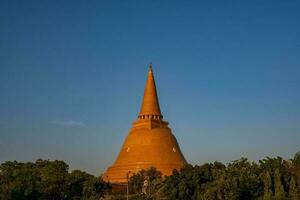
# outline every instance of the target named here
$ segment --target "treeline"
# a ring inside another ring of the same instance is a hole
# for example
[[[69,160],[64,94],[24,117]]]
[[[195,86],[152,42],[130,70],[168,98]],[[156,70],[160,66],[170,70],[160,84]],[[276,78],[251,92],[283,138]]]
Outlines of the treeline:
[[[103,182],[101,178],[97,178],[85,172],[79,170],[75,170],[69,173],[69,167],[64,161],[52,161],[39,159],[34,163],[30,162],[22,163],[14,161],[12,162],[8,161],[0,165],[0,200],[98,200],[104,196],[105,191],[109,190],[109,186],[108,183]]]
[[[245,158],[229,163],[226,167],[224,164],[217,162],[210,164],[205,164],[201,166],[187,166],[179,172],[175,171],[172,176],[166,178],[166,180],[162,183],[161,192],[168,199],[222,200],[272,200],[300,200],[300,165],[294,162],[284,160],[279,157],[277,158],[269,158],[262,160],[257,163],[250,162]]]
[[[297,153],[293,159],[289,160],[284,160],[280,157],[263,159],[258,162],[250,162],[245,157],[225,165],[219,162],[210,163],[199,166],[188,165],[179,171],[174,170],[172,175],[167,177],[162,177],[162,174],[154,168],[143,170],[138,173],[131,176],[128,183],[129,195],[130,200],[146,199],[187,200],[279,200],[300,200],[300,153]],[[35,163],[5,162],[0,165],[0,200],[98,200],[102,198],[109,199],[127,199],[127,194],[118,195],[114,189],[114,184],[106,183],[99,177],[95,177],[85,172],[77,170],[70,172],[67,164],[62,161],[37,160]]]
[[[197,166],[188,165],[179,171],[174,170],[172,175],[163,179],[160,173],[153,168],[146,171],[144,170],[131,177],[129,184],[131,193],[135,194],[139,193],[139,195],[134,195],[131,199],[159,199],[182,200],[300,200],[300,153],[297,153],[293,159],[289,160],[284,160],[280,157],[274,158],[267,158],[259,161],[258,163],[250,162],[245,158],[231,162],[227,165],[217,162]],[[150,188],[147,188],[148,194],[141,194],[143,187],[143,180],[150,180]]]

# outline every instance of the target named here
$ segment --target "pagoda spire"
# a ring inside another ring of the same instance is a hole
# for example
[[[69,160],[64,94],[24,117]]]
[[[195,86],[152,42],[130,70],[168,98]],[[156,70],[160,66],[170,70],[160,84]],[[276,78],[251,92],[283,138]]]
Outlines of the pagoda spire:
[[[184,167],[187,163],[181,151],[177,141],[171,130],[168,126],[168,122],[164,121],[160,110],[156,87],[151,64],[149,66],[143,99],[138,119],[133,122],[129,132],[125,140],[118,156],[113,164],[106,171],[102,176],[104,180],[112,183],[116,183],[116,187],[121,184],[123,185],[128,183],[128,178],[134,174],[138,173],[141,170],[146,170],[153,166],[162,173],[162,176],[167,176],[171,175],[174,169],[179,170]]]
[[[150,63],[148,71],[146,83],[145,87],[143,100],[139,116],[137,117],[140,119],[154,119],[161,120],[163,117],[160,110],[159,102],[157,94],[155,82],[153,73],[152,68],[152,64]]]

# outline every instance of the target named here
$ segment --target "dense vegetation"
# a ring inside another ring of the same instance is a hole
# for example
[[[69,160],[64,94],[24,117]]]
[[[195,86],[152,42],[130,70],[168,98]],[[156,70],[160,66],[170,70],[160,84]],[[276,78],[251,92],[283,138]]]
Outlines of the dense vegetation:
[[[8,161],[0,165],[0,200],[70,200],[68,199],[77,200],[97,200],[104,195],[104,192],[109,189],[108,184],[97,178],[87,173],[77,170],[75,170],[70,173],[68,171],[69,168],[67,164],[62,161],[54,161],[42,160],[38,159],[35,163],[27,162],[29,163],[12,162]]]
[[[174,170],[172,175],[167,177],[162,177],[162,174],[154,168],[147,170],[143,170],[138,173],[131,176],[129,182],[129,199],[154,199],[187,200],[279,200],[300,200],[300,152],[292,160],[284,160],[279,157],[262,159],[258,163],[250,162],[244,158],[231,162],[227,165],[217,162],[196,166],[188,165],[179,171]],[[104,196],[109,199],[126,199],[126,194],[116,196],[112,194],[111,186],[99,178],[78,170],[68,172],[68,165],[61,161],[38,160],[34,163],[5,162],[0,165],[0,200],[33,200],[37,199],[46,200],[62,200],[66,199],[79,200],[94,200],[99,199]],[[147,188],[143,187],[145,179],[150,183]]]
[[[300,189],[300,165],[289,161],[285,161],[278,157],[279,158],[268,158],[261,161],[258,163],[251,163],[244,158],[230,163],[226,166],[221,163],[216,162],[212,164],[205,164],[201,166],[187,166],[179,172],[175,171],[172,176],[166,178],[162,185],[162,194],[169,199],[183,199],[216,200],[233,200],[237,199],[244,200],[252,199],[271,200],[283,200],[285,199],[296,200],[300,199],[299,193]]]
[[[150,185],[151,193],[147,195],[134,196],[135,199],[152,199],[189,200],[275,200],[300,200],[300,152],[291,160],[284,160],[280,157],[274,158],[267,158],[256,163],[250,162],[245,158],[229,163],[227,166],[218,162],[197,166],[188,165],[179,171],[174,170],[172,175],[163,180],[160,174],[153,169],[146,171],[142,171],[130,178],[131,192],[135,193],[142,190],[143,180],[150,176],[151,183]]]

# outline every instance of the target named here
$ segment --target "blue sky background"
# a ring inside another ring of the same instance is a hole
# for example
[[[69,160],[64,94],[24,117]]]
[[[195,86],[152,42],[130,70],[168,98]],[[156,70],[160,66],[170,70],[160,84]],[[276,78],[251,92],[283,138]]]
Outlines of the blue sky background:
[[[253,0],[249,1],[71,1],[17,1],[1,0],[0,5],[0,163],[8,160],[33,161],[39,158],[48,159],[62,159],[70,164],[71,169],[81,169],[97,175],[103,172],[115,159],[127,133],[138,114],[143,93],[148,63],[152,62],[158,89],[161,107],[164,117],[168,120],[186,158],[191,164],[200,164],[217,160],[226,163],[244,156],[252,160],[262,159],[266,156],[281,156],[287,159],[292,157],[300,148],[300,1]]]

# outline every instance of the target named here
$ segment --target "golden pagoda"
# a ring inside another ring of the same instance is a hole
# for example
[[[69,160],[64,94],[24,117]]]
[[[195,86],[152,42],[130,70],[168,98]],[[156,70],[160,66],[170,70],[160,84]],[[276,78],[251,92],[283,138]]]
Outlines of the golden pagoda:
[[[147,170],[149,167],[154,167],[164,175],[168,175],[172,174],[173,169],[179,169],[186,165],[187,163],[181,151],[176,139],[168,126],[168,122],[164,121],[160,109],[156,88],[154,77],[151,64],[150,64],[147,77],[143,100],[140,112],[137,120],[133,122],[133,124],[117,158],[113,165],[108,168],[106,172],[102,176],[104,180],[114,183],[122,183],[127,182],[128,175],[130,176],[143,169]]]

